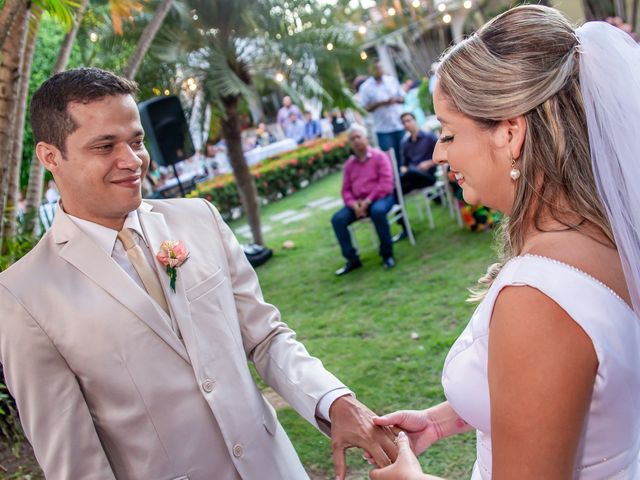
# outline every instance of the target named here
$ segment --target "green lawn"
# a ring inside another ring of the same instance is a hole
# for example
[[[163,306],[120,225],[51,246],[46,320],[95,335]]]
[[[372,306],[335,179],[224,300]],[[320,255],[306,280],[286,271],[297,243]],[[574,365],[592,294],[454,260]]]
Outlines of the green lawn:
[[[322,359],[326,366],[355,392],[360,400],[380,414],[403,408],[424,408],[444,400],[439,378],[442,366],[449,348],[470,317],[474,306],[466,302],[467,290],[484,271],[493,258],[490,233],[473,233],[459,229],[443,207],[434,206],[435,230],[418,220],[414,200],[409,201],[409,211],[417,237],[415,248],[405,241],[395,245],[396,269],[385,271],[371,241],[368,226],[360,225],[357,235],[364,267],[343,277],[336,277],[333,272],[344,263],[330,224],[330,217],[337,208],[325,210],[305,208],[309,202],[325,196],[339,197],[341,174],[333,174],[288,198],[263,208],[262,221],[273,228],[265,235],[267,245],[274,249],[274,258],[257,270],[266,299],[279,307],[286,322],[292,327],[312,354]],[[304,464],[311,470],[333,479],[329,442],[288,407],[277,412]],[[473,433],[439,442],[420,458],[426,471],[452,479],[468,479],[476,450]],[[304,220],[284,225],[269,218],[287,210],[306,210],[314,213]],[[358,453],[350,455],[351,470],[364,472],[368,469]],[[284,240],[292,240],[296,247],[288,251],[281,246]],[[418,333],[418,340],[412,339],[412,332]],[[240,222],[233,222],[232,228],[240,227]]]

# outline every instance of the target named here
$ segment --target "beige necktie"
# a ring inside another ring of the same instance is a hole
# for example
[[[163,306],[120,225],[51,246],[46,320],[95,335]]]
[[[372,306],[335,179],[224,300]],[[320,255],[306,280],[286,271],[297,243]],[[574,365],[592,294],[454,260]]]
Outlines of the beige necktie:
[[[143,251],[134,239],[132,230],[128,228],[118,232],[117,238],[122,242],[128,258],[138,274],[147,292],[167,314],[171,319],[171,328],[178,334],[178,327],[171,315],[164,293],[156,273],[148,261]]]

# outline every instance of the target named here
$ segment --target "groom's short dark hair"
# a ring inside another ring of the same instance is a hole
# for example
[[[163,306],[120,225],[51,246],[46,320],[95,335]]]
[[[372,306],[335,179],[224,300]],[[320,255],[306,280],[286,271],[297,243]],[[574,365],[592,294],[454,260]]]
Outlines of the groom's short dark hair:
[[[108,71],[96,68],[78,68],[56,74],[44,82],[33,95],[30,107],[31,124],[35,143],[42,141],[54,145],[64,154],[65,150],[66,138],[79,127],[69,113],[68,108],[69,103],[80,103],[84,104],[100,100],[108,96],[123,95],[134,95],[138,92],[136,82],[118,76]]]

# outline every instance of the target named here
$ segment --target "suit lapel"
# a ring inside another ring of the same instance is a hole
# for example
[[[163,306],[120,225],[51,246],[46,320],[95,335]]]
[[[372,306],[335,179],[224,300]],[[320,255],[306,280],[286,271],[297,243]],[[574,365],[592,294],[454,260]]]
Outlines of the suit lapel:
[[[167,273],[165,268],[159,261],[155,260],[154,264],[168,304],[173,317],[176,321],[188,350],[197,352],[194,330],[185,288],[182,267],[177,267],[176,291],[171,290]],[[151,211],[152,207],[148,204],[143,202],[138,212],[141,225],[146,239],[154,257],[164,240],[180,240],[179,235],[167,226],[164,216],[160,213]],[[191,257],[188,261],[195,261]],[[185,246],[189,249],[189,245]]]
[[[75,267],[138,317],[180,355],[186,362],[190,363],[185,347],[168,325],[163,311],[156,306],[152,299],[142,290],[134,282],[117,264],[73,223],[60,209],[55,217],[52,232],[55,243],[65,243],[59,251],[60,256]]]

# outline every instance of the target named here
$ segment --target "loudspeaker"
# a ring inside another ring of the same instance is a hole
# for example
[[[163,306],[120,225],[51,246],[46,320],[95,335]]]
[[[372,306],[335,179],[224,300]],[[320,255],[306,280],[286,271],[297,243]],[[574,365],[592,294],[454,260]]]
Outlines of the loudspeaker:
[[[142,125],[144,129],[152,160],[162,166],[172,165],[194,155],[195,151],[190,133],[180,101],[177,96],[164,96],[153,98],[139,104],[139,109]]]

